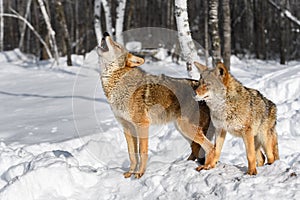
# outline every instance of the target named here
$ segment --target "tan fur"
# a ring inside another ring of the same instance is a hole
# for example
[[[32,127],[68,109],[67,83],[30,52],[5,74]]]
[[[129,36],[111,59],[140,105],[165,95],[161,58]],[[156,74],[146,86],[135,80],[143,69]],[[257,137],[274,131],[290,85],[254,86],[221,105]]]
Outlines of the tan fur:
[[[216,128],[216,146],[215,155],[213,163],[218,161],[224,140],[227,131],[236,136],[242,137],[245,144],[248,162],[248,171],[247,173],[252,175],[257,174],[256,165],[256,161],[258,166],[263,165],[265,160],[260,148],[262,147],[268,159],[268,164],[272,164],[274,161],[279,159],[278,149],[277,134],[275,129],[276,121],[276,106],[274,103],[267,99],[256,90],[245,87],[233,77],[222,63],[218,63],[215,69],[209,70],[207,67],[195,62],[196,67],[201,71],[200,85],[196,90],[196,99],[201,100],[205,100],[210,109],[211,118],[213,123]],[[210,168],[206,166],[200,166],[198,170]]]
[[[208,154],[207,163],[213,158],[214,152],[213,146],[205,136],[210,124],[210,118],[209,109],[204,101],[200,102],[196,102],[193,98],[193,87],[198,86],[198,81],[172,78],[164,75],[157,76],[149,74],[139,68],[134,68],[144,63],[143,59],[131,54],[122,46],[114,41],[107,35],[102,41],[102,47],[100,46],[98,50],[100,58],[102,71],[101,76],[102,85],[105,93],[116,118],[123,127],[125,136],[128,146],[128,150],[130,161],[130,168],[128,172],[124,173],[124,177],[127,178],[134,174],[136,178],[140,178],[145,172],[148,158],[148,149],[149,127],[152,124],[165,124],[174,120],[179,131],[187,138],[191,141],[195,141],[191,145],[192,153],[188,159],[194,159],[198,157],[199,150],[201,145]]]

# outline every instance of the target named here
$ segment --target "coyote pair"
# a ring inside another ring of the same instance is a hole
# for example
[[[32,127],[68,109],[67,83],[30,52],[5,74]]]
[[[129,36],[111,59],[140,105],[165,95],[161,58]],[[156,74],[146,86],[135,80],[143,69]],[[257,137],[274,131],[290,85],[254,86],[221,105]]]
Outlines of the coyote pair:
[[[221,129],[219,122],[216,118],[215,111],[211,114],[209,109],[203,100],[198,102],[194,100],[194,90],[196,89],[199,98],[201,97],[199,92],[201,88],[198,81],[187,79],[172,78],[164,75],[158,76],[149,74],[137,67],[144,63],[144,59],[133,55],[126,50],[123,46],[112,40],[106,32],[98,49],[101,65],[101,78],[103,89],[113,112],[116,118],[123,127],[125,137],[127,142],[130,161],[130,166],[129,171],[124,173],[125,179],[134,174],[136,178],[140,178],[145,172],[148,158],[148,148],[149,126],[152,124],[165,124],[169,122],[174,121],[177,128],[184,136],[192,142],[192,152],[189,159],[195,159],[198,155],[200,144],[206,153],[206,157],[204,166],[200,166],[197,170],[213,168],[218,160],[226,129]],[[255,136],[255,130],[262,128],[267,129],[266,124],[272,124],[273,118],[268,122],[263,121],[267,118],[268,113],[273,113],[273,117],[275,117],[274,105],[270,103],[262,115],[261,123],[255,122],[255,126],[250,125],[251,121],[248,122],[249,127],[244,127],[254,132],[248,132],[249,138],[252,133],[254,143],[254,136],[257,143],[256,149],[263,146],[268,158],[268,162],[271,163],[278,158],[278,153],[272,157],[268,150],[271,149],[277,150],[277,142],[276,137],[272,137],[276,148],[264,145],[269,141],[268,137]],[[209,127],[213,132],[215,127],[210,124],[210,116],[212,116],[214,123],[217,123],[218,131],[223,130],[218,134],[216,148],[205,136]],[[256,174],[255,165],[249,163],[249,167],[248,174]],[[273,131],[263,132],[262,136],[268,134],[275,135],[274,126],[270,127]],[[258,159],[259,164],[263,164],[264,158],[260,152]],[[268,101],[261,96],[263,102]],[[249,146],[250,150],[252,147],[249,139]],[[241,124],[241,130],[245,124]],[[257,102],[252,102],[254,106]]]

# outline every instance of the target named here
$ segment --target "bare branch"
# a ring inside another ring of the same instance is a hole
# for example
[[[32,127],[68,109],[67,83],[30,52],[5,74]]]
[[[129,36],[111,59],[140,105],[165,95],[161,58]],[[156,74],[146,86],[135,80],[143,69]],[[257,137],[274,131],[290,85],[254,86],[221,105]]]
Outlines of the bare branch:
[[[0,16],[9,17],[15,18],[21,20],[27,25],[30,30],[32,30],[35,35],[39,40],[45,48],[47,53],[49,57],[49,58],[53,58],[53,57],[49,48],[46,43],[39,34],[30,23],[31,22],[29,22],[23,17],[15,11],[12,9],[13,12],[17,14],[12,14],[6,13],[0,14]]]

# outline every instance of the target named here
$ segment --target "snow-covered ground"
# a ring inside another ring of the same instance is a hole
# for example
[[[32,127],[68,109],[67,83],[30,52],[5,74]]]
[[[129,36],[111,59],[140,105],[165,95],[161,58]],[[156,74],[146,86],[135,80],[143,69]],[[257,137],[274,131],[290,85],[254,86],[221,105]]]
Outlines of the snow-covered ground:
[[[98,74],[97,57],[94,51],[84,59],[78,56],[73,57],[74,67],[59,66],[51,68],[51,62],[40,62],[38,66],[33,60],[15,50],[0,54],[0,165],[0,199],[46,200],[119,199],[300,199],[300,62],[291,62],[284,67],[274,61],[242,60],[232,57],[232,74],[247,86],[258,89],[267,97],[276,103],[278,108],[278,124],[280,160],[271,165],[259,167],[257,176],[246,175],[247,165],[244,144],[240,138],[233,138],[228,133],[220,160],[215,169],[198,172],[194,170],[197,166],[197,162],[185,161],[190,151],[188,142],[176,131],[173,125],[151,128],[149,151],[149,161],[146,173],[141,179],[124,179],[122,174],[129,166],[126,142],[120,127],[114,118],[102,90]],[[155,74],[163,73],[178,77],[186,77],[185,67],[171,63],[168,58],[164,61],[152,63],[148,62],[142,68]]]

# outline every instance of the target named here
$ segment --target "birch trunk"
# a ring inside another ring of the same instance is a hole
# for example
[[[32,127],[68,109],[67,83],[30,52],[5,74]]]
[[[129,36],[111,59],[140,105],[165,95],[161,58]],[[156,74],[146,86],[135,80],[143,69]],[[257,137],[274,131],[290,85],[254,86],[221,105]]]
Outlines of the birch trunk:
[[[26,23],[23,23],[22,29],[21,30],[21,34],[19,44],[19,48],[22,52],[23,48],[24,38],[26,30]],[[29,0],[27,1],[26,12],[24,18],[27,19],[29,14],[30,14],[30,9],[32,1],[33,0]]]
[[[10,14],[4,13],[0,15],[0,18],[2,15],[2,17],[6,16],[4,17],[10,17],[22,20],[29,28],[31,30],[32,30],[35,35],[39,40],[40,44],[41,42],[45,48],[47,53],[49,57],[49,58],[53,58],[49,48],[46,43],[39,34],[29,22],[15,11],[12,11],[16,14]]]
[[[207,0],[205,0],[204,3],[204,10],[205,8],[204,16],[205,14],[204,19],[204,31],[205,36],[204,40],[205,44],[205,63],[207,67],[208,65],[209,49],[209,41],[208,36],[209,38],[208,29],[208,7]]]
[[[3,10],[3,0],[0,0],[0,51],[2,52],[4,48],[3,40],[4,36],[4,25]]]
[[[223,56],[224,64],[228,69],[229,71],[230,67],[231,47],[231,25],[230,8],[230,0],[223,0],[223,5],[222,3],[223,11],[223,16],[224,20],[223,24],[224,42],[224,49]]]
[[[54,57],[57,64],[58,66],[59,64],[59,58],[57,46],[55,36],[55,32],[52,28],[50,21],[50,19],[47,13],[43,0],[38,0],[39,5],[47,26],[48,32],[50,39],[50,44],[54,52]]]
[[[124,19],[126,4],[126,0],[119,0],[118,3],[119,4],[117,8],[117,15],[115,28],[116,32],[115,31],[116,35],[116,41],[122,44],[124,44],[123,38],[122,34],[124,25]]]
[[[111,36],[113,35],[112,32],[113,34],[112,27],[112,21],[110,7],[108,3],[108,0],[101,0],[102,2],[102,3],[104,10],[105,14],[106,26],[106,30]]]
[[[191,66],[194,61],[198,61],[200,60],[197,54],[197,53],[193,40],[192,40],[190,28],[188,19],[187,4],[187,0],[175,0],[175,14],[177,26],[178,33],[178,37],[183,57],[187,62],[187,70],[190,71],[192,70]]]
[[[96,36],[97,42],[100,45],[102,37],[101,19],[101,0],[95,0],[94,5],[94,28]]]
[[[209,29],[211,40],[212,50],[213,64],[214,67],[217,62],[221,61],[221,55],[220,38],[219,34],[218,17],[218,9],[219,3],[218,5],[218,0],[209,0]]]

